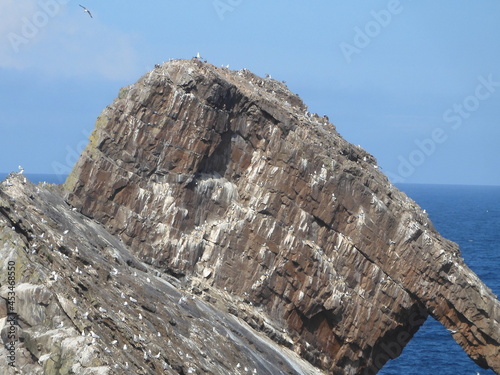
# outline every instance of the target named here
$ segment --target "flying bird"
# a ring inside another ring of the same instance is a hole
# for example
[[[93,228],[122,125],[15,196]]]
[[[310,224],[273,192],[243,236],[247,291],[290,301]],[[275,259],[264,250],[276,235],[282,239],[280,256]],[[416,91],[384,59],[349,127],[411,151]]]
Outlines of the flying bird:
[[[80,7],[83,8],[84,12],[88,13],[88,14],[92,19],[93,17],[90,11],[85,7],[79,4]]]

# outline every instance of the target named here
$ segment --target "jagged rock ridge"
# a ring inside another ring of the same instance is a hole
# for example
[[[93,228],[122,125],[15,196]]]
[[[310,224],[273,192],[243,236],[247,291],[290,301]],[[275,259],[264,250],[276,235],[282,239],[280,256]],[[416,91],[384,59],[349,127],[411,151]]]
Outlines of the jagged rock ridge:
[[[500,373],[499,346],[499,304],[494,295],[461,260],[457,246],[439,236],[423,211],[387,181],[372,156],[342,139],[327,119],[310,113],[300,99],[279,82],[255,76],[246,70],[236,72],[195,61],[173,61],[162,65],[120,92],[118,99],[99,116],[89,144],[65,184],[65,199],[84,215],[97,221],[124,242],[120,245],[130,258],[145,262],[144,268],[179,278],[181,287],[196,292],[199,296],[238,317],[282,347],[288,347],[319,370],[339,374],[376,373],[387,360],[398,355],[429,313],[454,332],[454,338],[478,364]],[[296,374],[313,372],[297,359]],[[152,367],[136,362],[141,371],[152,371]],[[259,373],[277,373],[260,366]],[[210,344],[199,342],[199,351]],[[113,242],[109,250],[121,248]],[[203,371],[217,373],[205,366]]]

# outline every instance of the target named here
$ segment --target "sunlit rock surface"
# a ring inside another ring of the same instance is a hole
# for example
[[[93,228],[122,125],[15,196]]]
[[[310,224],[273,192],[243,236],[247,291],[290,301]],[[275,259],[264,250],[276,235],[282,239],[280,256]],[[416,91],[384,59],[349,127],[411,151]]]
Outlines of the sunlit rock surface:
[[[247,70],[232,71],[195,60],[166,62],[121,91],[116,101],[105,109],[99,117],[89,143],[63,187],[36,187],[14,174],[0,186],[2,276],[10,260],[16,261],[16,291],[19,322],[18,364],[28,373],[99,373],[327,374],[375,374],[389,358],[395,358],[430,314],[453,332],[453,337],[478,364],[500,373],[500,312],[497,298],[464,264],[457,245],[440,237],[420,207],[390,184],[370,154],[342,139],[328,119],[308,112],[307,107],[280,82],[255,76]],[[1,297],[7,298],[6,275],[2,277]]]

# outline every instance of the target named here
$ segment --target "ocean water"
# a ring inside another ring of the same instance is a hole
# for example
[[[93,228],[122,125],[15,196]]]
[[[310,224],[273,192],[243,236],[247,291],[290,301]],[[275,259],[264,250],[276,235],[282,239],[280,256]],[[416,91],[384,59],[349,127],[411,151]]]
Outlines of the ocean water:
[[[462,256],[467,264],[495,294],[500,295],[500,205],[500,186],[488,186],[424,185],[410,184],[402,184],[397,187],[404,192],[426,210],[436,229],[445,237],[457,243],[460,247]],[[378,374],[385,375],[417,374],[422,375],[432,374],[447,375],[494,375],[494,371],[481,369],[472,361],[452,338],[450,333],[433,318],[429,318],[402,352],[401,356],[387,363]]]

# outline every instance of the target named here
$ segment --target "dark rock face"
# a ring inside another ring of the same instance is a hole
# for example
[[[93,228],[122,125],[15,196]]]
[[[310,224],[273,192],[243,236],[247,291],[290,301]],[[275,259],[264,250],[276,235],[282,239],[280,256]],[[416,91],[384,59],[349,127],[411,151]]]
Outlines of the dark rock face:
[[[90,375],[121,374],[323,374],[295,353],[254,330],[244,321],[227,311],[245,311],[248,307],[240,300],[231,298],[228,294],[194,284],[183,285],[177,280],[142,263],[115,237],[109,234],[101,225],[69,207],[55,188],[47,185],[36,187],[21,176],[11,175],[0,187],[0,268],[0,327],[3,344],[0,350],[0,374],[86,374]],[[14,303],[15,340],[7,338],[11,326],[7,321],[8,262],[15,264]],[[261,313],[255,311],[254,319],[261,329],[285,342],[290,340]],[[15,349],[14,367],[9,366],[8,345],[13,340]]]
[[[193,359],[197,373],[244,373],[243,368],[256,369],[258,374],[295,373],[375,374],[388,359],[398,356],[429,313],[454,332],[453,336],[475,362],[500,374],[500,305],[493,294],[462,261],[457,245],[439,236],[423,211],[388,182],[371,155],[342,139],[327,119],[308,112],[306,106],[280,82],[260,78],[245,70],[236,72],[193,61],[172,61],[153,70],[136,83],[121,90],[118,99],[101,113],[89,143],[64,186],[64,198],[86,217],[69,212],[85,222],[76,226],[94,259],[90,264],[99,264],[103,287],[91,292],[102,296],[95,307],[101,304],[111,311],[107,327],[116,324],[120,308],[113,304],[125,283],[130,292],[143,293],[145,316],[151,316],[150,329],[159,331],[158,322],[153,322],[163,298],[175,302],[182,288],[198,294],[197,310],[206,320],[211,310],[229,334],[220,333],[220,344],[227,346],[227,355],[217,357],[210,342],[199,340],[192,345],[207,355]],[[105,276],[115,267],[120,274],[130,274],[134,264],[153,274],[158,287],[148,293],[144,282]],[[120,361],[135,365],[134,371],[154,372],[157,365],[120,351]],[[278,369],[266,367],[267,359],[257,343],[284,351]],[[26,189],[19,184],[5,189],[3,193],[20,201],[11,190],[41,212],[48,210],[26,198]],[[169,351],[162,358],[167,364],[181,366],[182,361]],[[253,335],[256,350],[242,352],[242,341]],[[10,203],[10,210],[3,210],[8,231],[17,203]],[[169,315],[184,323],[183,303]],[[229,328],[228,317],[236,315],[239,329]],[[197,332],[208,341],[206,325],[201,325]],[[24,228],[19,234],[28,233],[30,218],[23,218]],[[168,275],[172,276],[169,287],[160,287]],[[154,341],[161,348],[166,348],[167,341]]]

